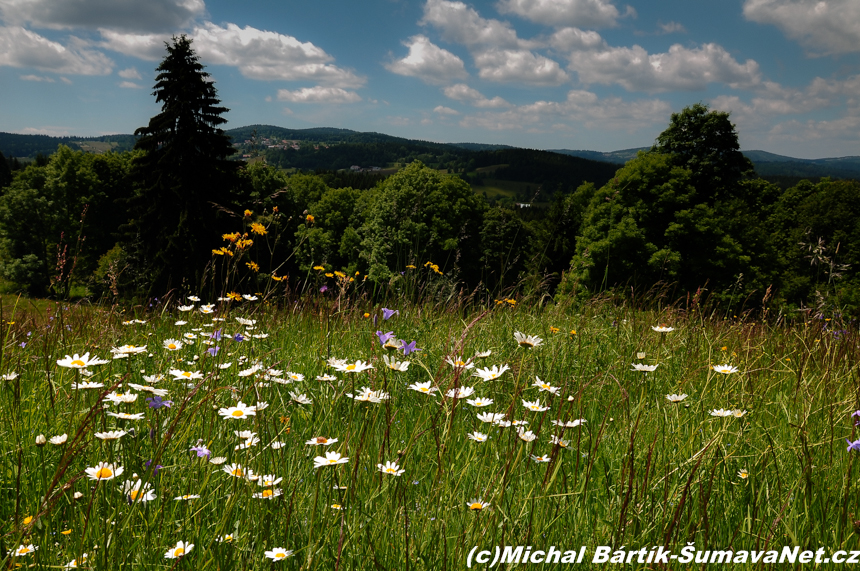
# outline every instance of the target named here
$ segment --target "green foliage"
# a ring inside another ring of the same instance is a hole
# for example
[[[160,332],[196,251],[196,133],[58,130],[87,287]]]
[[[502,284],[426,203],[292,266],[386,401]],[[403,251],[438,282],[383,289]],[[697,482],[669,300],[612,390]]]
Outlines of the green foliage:
[[[7,186],[11,183],[13,178],[12,173],[10,166],[2,152],[0,152],[0,189]]]
[[[155,89],[156,101],[162,105],[161,113],[151,118],[148,126],[139,128],[135,133],[139,138],[136,148],[146,152],[135,161],[134,174],[139,181],[135,196],[129,203],[131,219],[127,228],[126,249],[137,243],[145,272],[151,277],[149,291],[161,294],[185,281],[194,289],[200,286],[203,270],[210,256],[210,236],[225,228],[224,218],[217,215],[216,207],[230,207],[237,163],[226,160],[234,152],[229,138],[219,126],[227,121],[222,116],[228,109],[219,106],[216,89],[191,46],[191,40],[183,35],[166,45],[168,54],[158,67]]]
[[[27,289],[31,294],[44,295],[50,292],[63,296],[68,295],[73,281],[86,284],[96,267],[99,257],[112,247],[116,239],[115,235],[124,218],[114,201],[125,199],[130,193],[129,173],[133,155],[129,153],[94,155],[61,146],[44,167],[32,165],[16,173],[13,182],[0,197],[0,246],[3,252],[3,276]]]
[[[491,291],[502,290],[516,281],[527,260],[530,232],[516,211],[499,207],[488,209],[484,214],[481,232],[481,253],[480,260],[483,271],[483,282]]]
[[[375,281],[386,280],[409,264],[419,265],[427,261],[436,262],[445,272],[459,267],[467,279],[474,279],[475,266],[473,258],[460,261],[460,254],[476,252],[480,238],[481,218],[486,205],[482,198],[474,194],[468,184],[458,177],[443,175],[417,161],[381,183],[362,230],[361,256],[369,268],[368,276]]]

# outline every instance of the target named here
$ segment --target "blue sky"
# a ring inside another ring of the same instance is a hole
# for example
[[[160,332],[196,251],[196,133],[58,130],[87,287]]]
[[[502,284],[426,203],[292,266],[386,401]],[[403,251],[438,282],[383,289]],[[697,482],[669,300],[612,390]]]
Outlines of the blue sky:
[[[152,94],[156,66],[165,54],[164,42],[174,34],[186,33],[214,80],[227,113],[228,128],[260,123],[295,128],[330,126],[443,142],[504,143],[522,147],[613,150],[650,145],[668,123],[670,114],[698,101],[731,113],[744,150],[759,149],[802,158],[860,155],[860,0],[631,0],[485,0],[470,2],[443,0],[277,0],[0,0],[0,131],[88,136],[132,132],[159,111]]]

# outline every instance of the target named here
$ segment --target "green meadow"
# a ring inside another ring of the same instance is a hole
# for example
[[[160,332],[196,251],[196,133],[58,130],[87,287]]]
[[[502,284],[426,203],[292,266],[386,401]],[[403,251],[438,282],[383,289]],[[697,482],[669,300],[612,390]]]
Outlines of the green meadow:
[[[755,567],[742,553],[757,551],[858,549],[860,522],[854,441],[858,392],[856,335],[838,317],[808,316],[790,322],[764,314],[720,314],[695,305],[647,309],[619,299],[538,307],[503,299],[485,306],[456,302],[387,303],[393,313],[342,292],[289,298],[162,300],[149,309],[49,303],[39,309],[4,305],[0,371],[0,520],[2,527],[2,567],[130,569],[441,569],[486,568],[469,555],[505,546],[577,552],[585,545],[585,568],[599,546],[630,550],[662,547],[677,554],[692,541],[701,567],[713,551],[729,551],[735,568]],[[632,559],[631,568],[657,568]],[[495,568],[524,568],[509,560]]]

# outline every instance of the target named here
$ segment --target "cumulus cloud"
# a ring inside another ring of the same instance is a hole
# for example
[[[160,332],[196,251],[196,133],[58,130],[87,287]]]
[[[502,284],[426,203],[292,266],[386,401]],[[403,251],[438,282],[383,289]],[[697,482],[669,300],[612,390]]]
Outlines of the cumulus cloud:
[[[509,50],[491,49],[474,54],[475,64],[479,69],[479,76],[483,79],[499,82],[507,82],[526,83],[534,85],[559,85],[568,81],[569,77],[555,61],[527,50]]]
[[[195,50],[205,64],[218,64],[236,67],[246,77],[259,80],[308,80],[322,85],[353,88],[363,85],[366,81],[349,70],[334,65],[332,56],[310,42],[302,42],[291,36],[261,30],[248,26],[241,28],[233,23],[222,26],[206,22],[189,32]],[[164,46],[167,36],[152,34],[128,34],[107,30],[100,30],[104,41],[104,47],[126,54],[152,60],[160,60],[165,54]]]
[[[20,131],[23,134],[37,134],[53,136],[55,137],[60,136],[66,136],[70,135],[70,131],[68,127],[54,126],[45,126],[41,127],[29,127],[25,128]]]
[[[481,17],[477,11],[461,2],[446,0],[427,0],[421,25],[430,25],[439,30],[443,39],[467,46],[473,58],[480,77],[489,81],[525,83],[531,85],[558,85],[569,80],[568,76],[557,62],[533,51],[546,45],[544,41],[520,39],[509,23]]]
[[[487,98],[477,90],[465,84],[456,84],[443,89],[444,96],[454,100],[467,102],[476,107],[483,108],[502,108],[511,107],[512,105],[498,96],[491,99]]]
[[[441,106],[434,107],[433,111],[442,115],[459,115],[459,112],[451,108],[439,105]]]
[[[518,38],[517,33],[508,23],[493,19],[486,19],[480,16],[477,11],[461,2],[445,0],[428,0],[425,5],[423,19],[419,22],[423,25],[430,24],[440,30],[445,40],[469,46],[486,45],[511,49],[531,49],[539,44]]]
[[[85,28],[91,29],[106,28],[128,31],[172,32],[182,28],[198,17],[205,13],[205,5],[203,0],[40,0],[0,0],[0,14],[4,21],[18,24],[29,23],[37,27],[58,29]]]
[[[744,16],[748,19],[759,23],[775,25],[789,37],[798,41],[812,51],[824,55],[856,52],[860,50],[860,2],[853,0],[746,0],[743,7]]]
[[[675,90],[704,90],[709,83],[724,83],[736,88],[750,88],[762,82],[758,64],[753,59],[740,63],[718,44],[709,43],[697,48],[688,48],[678,44],[673,45],[665,53],[649,54],[642,46],[624,47],[609,46],[597,33],[568,28],[557,32],[550,38],[551,44],[557,49],[568,53],[569,69],[578,73],[579,79],[585,83],[618,84],[630,91],[657,92]]]
[[[119,88],[134,89],[141,89],[143,86],[140,85],[130,81],[123,81],[118,84]]]
[[[135,67],[131,67],[120,71],[118,73],[119,76],[125,79],[142,79],[142,77],[138,71]]]
[[[89,75],[105,75],[111,73],[113,62],[103,54],[93,50],[83,41],[73,36],[66,45],[49,40],[36,33],[18,26],[0,27],[0,66],[8,66],[20,68],[33,68],[43,71],[61,71],[68,74]]]
[[[528,20],[549,26],[558,27],[564,27],[569,26],[578,27],[599,28],[615,26],[620,15],[619,11],[612,3],[605,0],[500,0],[497,5],[500,13],[512,13]]]
[[[435,45],[425,35],[415,35],[403,44],[409,48],[409,54],[401,59],[385,64],[385,68],[392,72],[400,75],[416,77],[429,84],[442,84],[458,79],[462,79],[468,76],[463,61],[456,55]]]
[[[279,101],[287,101],[295,103],[353,103],[361,100],[361,98],[357,93],[340,88],[334,87],[315,86],[291,91],[284,89],[278,90],[277,97]]]
[[[600,99],[595,93],[583,90],[571,90],[564,101],[537,101],[530,104],[518,106],[502,112],[485,112],[465,117],[460,121],[460,125],[467,128],[474,127],[492,130],[516,130],[543,131],[571,128],[572,123],[585,125],[589,129],[595,128],[633,132],[663,122],[671,111],[669,103],[657,99],[626,101],[616,97]]]

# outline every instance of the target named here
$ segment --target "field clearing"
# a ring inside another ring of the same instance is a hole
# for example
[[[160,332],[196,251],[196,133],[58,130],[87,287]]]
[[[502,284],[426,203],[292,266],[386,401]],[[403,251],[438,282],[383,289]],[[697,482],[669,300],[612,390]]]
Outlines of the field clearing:
[[[735,569],[754,566],[739,559],[748,550],[858,549],[856,461],[845,440],[856,438],[852,413],[858,408],[857,336],[838,320],[814,317],[791,326],[672,310],[647,311],[597,302],[579,307],[526,308],[510,302],[475,310],[426,304],[388,310],[321,297],[303,298],[280,309],[265,299],[209,305],[191,299],[150,312],[48,304],[43,322],[12,316],[2,323],[0,412],[14,421],[0,424],[0,511],[5,561],[48,568],[84,559],[97,568],[155,569],[178,564],[195,569],[268,569],[274,561],[283,569],[461,569],[474,547],[531,545],[534,550],[587,551],[586,568],[597,546],[680,550],[690,541],[700,550],[734,550]]]

